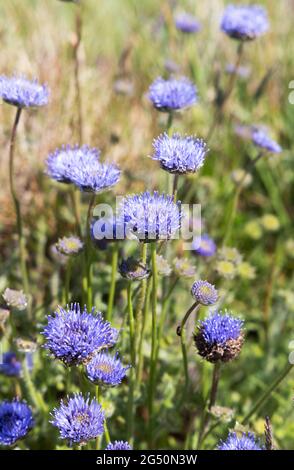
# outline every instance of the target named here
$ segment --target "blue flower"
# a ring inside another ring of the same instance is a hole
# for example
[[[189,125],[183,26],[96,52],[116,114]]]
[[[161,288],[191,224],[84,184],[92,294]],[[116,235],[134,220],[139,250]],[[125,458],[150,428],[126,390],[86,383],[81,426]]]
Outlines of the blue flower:
[[[199,303],[206,306],[215,304],[217,302],[218,298],[218,292],[213,285],[206,281],[199,280],[195,282],[194,282],[191,289],[191,293],[195,300]]]
[[[207,234],[204,234],[200,236],[202,237],[198,237],[193,241],[192,246],[193,251],[197,254],[206,257],[213,256],[216,252],[216,245],[213,239]]]
[[[66,310],[61,307],[59,307],[54,316],[48,315],[48,324],[44,329],[42,333],[45,337],[47,341],[44,346],[47,349],[52,353],[54,357],[60,360],[67,366],[82,364],[90,360],[93,355],[102,349],[113,346],[115,338],[114,331],[109,322],[104,321],[100,313],[95,313],[95,307],[90,314],[85,306],[82,312],[79,304],[71,304],[70,308]]]
[[[260,443],[256,438],[254,434],[249,432],[248,433],[244,433],[239,438],[235,432],[231,432],[228,436],[227,441],[221,441],[218,447],[218,450],[250,450],[254,451],[259,450],[264,450],[260,444]]]
[[[157,240],[170,239],[177,231],[180,227],[181,217],[181,210],[179,202],[175,203],[172,196],[168,196],[164,194],[144,192],[140,194],[125,197],[121,205],[118,216],[122,225],[125,225],[127,235],[132,235],[137,237],[140,241],[147,242]]]
[[[114,356],[104,352],[100,352],[92,358],[86,367],[86,373],[89,380],[94,383],[100,385],[113,387],[119,385],[122,381],[126,375],[126,371],[131,367],[130,365],[124,366],[123,365],[117,352]]]
[[[6,400],[0,404],[0,445],[9,446],[13,445],[18,439],[24,438],[29,431],[34,425],[34,422],[31,409],[26,403],[18,400],[14,400],[10,402]]]
[[[17,355],[13,352],[7,352],[3,354],[3,361],[1,365],[0,363],[0,373],[10,377],[17,377],[20,375],[21,369],[21,364],[17,359]]]
[[[191,81],[184,77],[179,79],[172,78],[165,80],[159,76],[151,85],[149,89],[149,98],[157,110],[165,112],[170,112],[182,109],[195,104],[197,100],[197,90],[195,86]]]
[[[229,5],[225,10],[221,24],[221,29],[229,36],[235,39],[246,40],[252,40],[266,32],[269,27],[268,17],[265,9],[258,5],[239,6]]]
[[[95,397],[91,402],[88,394],[85,399],[81,393],[76,393],[71,397],[67,397],[66,401],[61,400],[60,407],[54,409],[52,414],[53,420],[50,422],[59,429],[60,437],[67,440],[70,444],[78,444],[82,445],[102,434],[104,430],[104,414],[100,404],[96,401]]]
[[[198,32],[201,28],[200,24],[194,16],[190,14],[186,13],[180,13],[176,15],[175,20],[175,24],[176,28],[182,32],[187,33],[194,33]]]
[[[282,149],[279,144],[270,138],[266,130],[259,128],[255,128],[252,132],[252,140],[255,145],[270,152],[275,153],[279,153],[283,150]]]
[[[109,443],[105,449],[106,450],[133,450],[130,444],[126,441],[119,441],[115,440],[117,441],[111,442]]]
[[[227,362],[235,358],[240,352],[244,341],[243,326],[244,322],[240,319],[235,317],[228,313],[222,314],[216,311],[208,316],[204,321],[199,321],[196,332],[194,335],[194,340],[200,356],[213,363],[220,361]]]
[[[188,173],[194,173],[202,167],[207,153],[206,143],[201,139],[191,136],[181,137],[177,132],[170,137],[165,133],[154,139],[153,144],[154,152],[153,159],[159,161],[163,169],[171,173],[183,174]]]
[[[96,148],[91,148],[85,145],[81,146],[71,146],[67,145],[55,150],[53,153],[49,154],[46,162],[47,166],[47,174],[53,179],[59,182],[68,183],[72,183],[72,169],[76,167],[81,168],[91,164],[95,165],[100,156],[100,151]]]
[[[37,80],[29,80],[22,76],[14,76],[12,77],[0,76],[0,97],[6,102],[12,105],[16,106],[20,108],[31,107],[38,107],[46,105],[48,103],[49,93],[47,86],[39,84]]]
[[[76,185],[81,191],[86,192],[91,192],[98,193],[109,189],[115,185],[119,181],[121,172],[115,165],[97,161],[94,163],[89,161],[86,165],[76,166],[71,167],[71,173],[70,177],[72,183]]]

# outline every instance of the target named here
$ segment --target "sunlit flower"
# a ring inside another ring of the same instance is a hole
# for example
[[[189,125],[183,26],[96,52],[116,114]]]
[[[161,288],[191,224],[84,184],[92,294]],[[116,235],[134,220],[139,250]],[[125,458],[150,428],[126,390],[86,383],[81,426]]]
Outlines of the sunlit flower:
[[[266,32],[269,28],[269,24],[266,10],[262,7],[258,5],[250,5],[246,6],[242,5],[229,5],[225,10],[221,24],[221,29],[229,36],[235,39],[244,40],[252,40]]]
[[[133,450],[130,444],[126,441],[113,441],[115,442],[110,442],[105,449],[106,450],[110,451],[113,450]]]
[[[194,84],[184,77],[179,79],[172,78],[165,80],[159,76],[151,85],[149,89],[149,97],[155,108],[159,110],[159,111],[170,112],[182,109],[194,105],[197,101],[197,90]]]
[[[37,80],[29,80],[22,76],[14,76],[12,77],[0,76],[0,97],[6,102],[12,105],[16,106],[20,108],[33,107],[38,107],[46,105],[48,103],[49,93],[47,86],[39,84]]]
[[[231,432],[228,437],[225,441],[221,441],[218,446],[218,450],[226,450],[224,451],[233,450],[250,451],[264,450],[258,440],[253,433],[247,432],[249,433],[243,433],[239,438],[235,432]]]
[[[3,298],[8,306],[13,309],[15,309],[20,311],[25,310],[28,304],[28,300],[26,295],[24,294],[22,290],[16,290],[8,288],[6,288],[3,294]]]
[[[117,352],[114,356],[108,353],[104,352],[100,352],[91,359],[88,363],[86,367],[86,373],[89,380],[94,383],[100,385],[108,387],[108,386],[113,387],[119,385],[125,377],[127,370],[131,367],[130,365],[124,366],[121,361]]]
[[[218,292],[214,286],[208,282],[207,281],[197,280],[199,281],[194,282],[191,289],[191,293],[195,300],[199,303],[206,306],[215,304],[217,302],[218,298]]]

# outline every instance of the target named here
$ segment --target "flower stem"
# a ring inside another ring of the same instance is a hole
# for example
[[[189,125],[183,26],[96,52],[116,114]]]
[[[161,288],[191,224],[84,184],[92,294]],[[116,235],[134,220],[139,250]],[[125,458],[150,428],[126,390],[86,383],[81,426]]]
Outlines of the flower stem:
[[[92,266],[90,253],[91,251],[90,228],[90,224],[93,207],[95,203],[96,195],[97,194],[93,193],[90,199],[87,214],[86,224],[85,231],[85,247],[84,258],[85,260],[84,265],[83,288],[84,298],[87,299],[87,305],[89,309],[92,307],[93,298],[92,287]]]
[[[67,305],[69,303],[70,287],[71,272],[72,266],[72,261],[70,257],[69,258],[67,262],[65,276],[65,283],[64,300],[64,304]]]
[[[47,406],[42,397],[42,396],[39,391],[37,391],[33,382],[27,363],[27,359],[26,357],[22,363],[23,377],[26,388],[29,396],[31,400],[37,408],[41,410],[45,415],[47,414],[48,410]]]
[[[147,287],[147,279],[143,279],[140,284],[138,301],[137,302],[136,313],[135,317],[136,319],[135,332],[137,340],[137,353],[139,356],[140,334],[140,333],[142,329],[142,321],[143,323],[142,313],[145,300],[146,293]],[[142,243],[141,250],[141,262],[145,267],[147,260],[147,245],[146,243]]]
[[[146,291],[145,302],[143,310],[142,326],[141,327],[139,343],[138,350],[138,355],[137,378],[137,382],[138,388],[140,391],[141,380],[142,382],[143,365],[144,361],[143,350],[143,343],[146,324],[146,321],[149,310],[150,302],[150,297],[152,285],[152,280],[150,277],[147,281],[147,286]]]
[[[158,278],[156,258],[156,242],[152,242],[151,245],[152,274],[152,338],[151,351],[150,364],[149,387],[148,401],[149,421],[149,432],[150,446],[152,449],[153,439],[153,432],[154,410],[155,379],[156,361],[156,357],[157,343],[156,345],[157,335],[156,321],[157,313],[157,300]]]
[[[118,253],[119,247],[117,242],[114,242],[112,248],[112,252],[111,273],[111,280],[109,293],[107,310],[106,319],[111,322],[112,318],[114,299],[115,295],[116,281],[117,270],[118,260]]]
[[[132,282],[129,280],[127,290],[127,298],[128,308],[129,324],[130,346],[130,350],[131,360],[132,366],[130,370],[129,386],[128,407],[127,433],[128,439],[131,443],[133,441],[134,431],[134,384],[136,361],[135,337],[134,318],[132,300]]]
[[[26,255],[25,242],[23,232],[23,227],[19,200],[14,186],[14,153],[17,130],[21,115],[22,109],[18,107],[16,113],[10,139],[9,158],[9,177],[10,191],[13,201],[15,209],[18,235],[19,250],[20,262],[20,267],[22,278],[23,288],[26,295],[29,295],[29,280],[26,261]],[[30,299],[28,299],[28,314],[30,318],[31,316]]]

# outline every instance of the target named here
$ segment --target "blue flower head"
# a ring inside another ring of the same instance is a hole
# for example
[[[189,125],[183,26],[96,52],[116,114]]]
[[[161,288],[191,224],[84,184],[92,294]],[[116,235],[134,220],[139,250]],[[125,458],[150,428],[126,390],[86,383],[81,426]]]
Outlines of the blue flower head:
[[[196,332],[194,335],[194,340],[200,356],[213,363],[220,361],[227,362],[237,357],[241,350],[244,341],[243,322],[241,319],[235,317],[228,313],[223,314],[216,311],[208,316],[204,321],[199,321]]]
[[[94,383],[103,386],[108,386],[113,387],[119,385],[122,381],[126,375],[127,370],[131,367],[130,365],[124,366],[121,361],[117,352],[114,356],[108,353],[104,352],[100,352],[92,358],[86,367],[86,373],[89,380]]]
[[[109,443],[105,449],[106,450],[133,450],[130,444],[126,441],[119,441],[115,440],[117,441],[111,442]]]
[[[7,376],[12,377],[17,377],[20,375],[21,369],[21,362],[17,360],[16,354],[13,352],[7,352],[3,354],[2,364],[0,364],[0,373]]]
[[[281,149],[280,145],[270,138],[266,130],[265,130],[261,128],[255,128],[252,132],[252,140],[255,145],[269,152],[274,153],[278,153],[282,152],[282,147]]]
[[[221,24],[221,28],[226,34],[232,38],[244,41],[247,40],[252,40],[266,32],[269,28],[269,24],[266,10],[262,7],[258,5],[239,6],[229,5],[225,10]]]
[[[202,256],[206,257],[213,256],[216,252],[216,245],[213,239],[207,234],[204,234],[200,236],[202,237],[197,237],[192,243],[192,247],[194,252],[199,255]]]
[[[47,86],[39,84],[37,80],[29,80],[22,76],[14,76],[12,77],[0,76],[0,96],[3,100],[9,104],[16,106],[20,108],[33,107],[38,107],[46,105],[48,103],[49,95],[49,91]]]
[[[249,432],[247,433],[243,433],[239,438],[235,432],[231,432],[226,440],[227,441],[221,441],[218,447],[218,450],[250,450],[254,451],[259,450],[264,450],[259,442],[256,438],[254,434]]]
[[[125,197],[119,209],[119,214],[120,224],[125,226],[127,236],[135,236],[139,241],[146,242],[160,240],[166,240],[172,238],[176,233],[180,227],[181,219],[181,210],[179,202],[174,202],[173,197],[164,194],[144,192],[140,194]]]
[[[215,304],[217,302],[218,298],[218,292],[213,285],[206,281],[199,280],[195,282],[194,282],[191,289],[191,293],[195,300],[202,305],[206,305],[206,306]]]
[[[5,401],[0,404],[0,445],[9,446],[13,445],[16,441],[25,437],[29,431],[34,425],[34,422],[31,409],[25,402],[16,400],[10,401]]]
[[[70,308],[66,310],[61,307],[59,307],[54,316],[48,315],[48,323],[42,333],[47,340],[44,346],[56,358],[60,360],[67,366],[79,365],[85,363],[91,359],[95,353],[99,352],[101,349],[113,346],[115,337],[114,331],[109,322],[104,321],[100,313],[95,313],[95,307],[90,314],[85,306],[83,311],[81,311],[79,304],[71,304]]]
[[[151,85],[149,89],[149,98],[157,110],[165,112],[170,112],[186,108],[195,104],[197,100],[197,89],[193,83],[185,77],[178,79],[172,78],[165,80],[159,76]]]
[[[96,401],[95,397],[91,402],[89,395],[85,397],[80,393],[76,393],[65,401],[62,400],[59,408],[54,409],[52,414],[53,420],[50,422],[59,429],[60,437],[67,440],[70,444],[78,444],[82,445],[102,434],[104,430],[104,414],[100,404]]]
[[[153,146],[154,150],[153,159],[159,161],[162,168],[171,173],[181,174],[190,173],[194,173],[202,167],[208,150],[204,141],[193,136],[188,136],[182,137],[177,133],[169,137],[165,132],[153,141]]]
[[[175,25],[178,30],[184,33],[194,33],[198,32],[201,28],[200,24],[194,16],[190,14],[186,13],[178,13],[175,17]]]
[[[91,162],[81,166],[72,166],[70,178],[72,183],[76,185],[81,191],[86,192],[100,193],[111,188],[119,181],[121,172],[115,165],[97,161],[94,163]]]

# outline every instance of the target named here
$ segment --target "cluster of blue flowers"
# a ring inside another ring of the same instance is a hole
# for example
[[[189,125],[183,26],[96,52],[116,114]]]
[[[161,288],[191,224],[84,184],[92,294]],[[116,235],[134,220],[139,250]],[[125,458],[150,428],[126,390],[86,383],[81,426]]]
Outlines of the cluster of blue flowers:
[[[15,444],[18,440],[24,438],[30,430],[34,425],[34,421],[31,408],[24,402],[19,400],[15,400],[11,402],[7,401],[0,403],[0,445],[7,446],[11,446]]]

